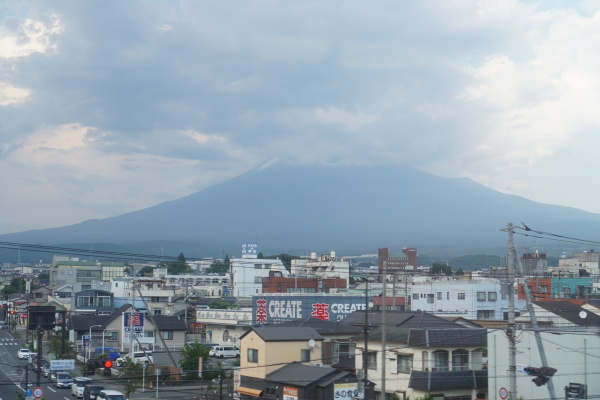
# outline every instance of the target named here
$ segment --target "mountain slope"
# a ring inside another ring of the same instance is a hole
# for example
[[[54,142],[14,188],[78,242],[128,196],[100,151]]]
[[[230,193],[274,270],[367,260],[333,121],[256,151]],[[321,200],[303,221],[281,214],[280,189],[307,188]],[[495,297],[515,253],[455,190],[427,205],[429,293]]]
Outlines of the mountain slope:
[[[506,234],[500,231],[509,221],[519,225],[522,221],[537,229],[590,239],[597,237],[600,215],[571,208],[538,203],[516,196],[499,193],[467,179],[448,179],[407,168],[371,167],[316,167],[275,165],[268,168],[257,168],[228,181],[177,200],[166,202],[156,206],[102,220],[91,220],[65,227],[0,235],[0,240],[24,243],[131,243],[156,240],[197,242],[210,246],[239,249],[241,243],[259,240],[260,248],[287,251],[291,249],[314,250],[375,250],[380,247],[431,245],[450,246],[505,246]]]

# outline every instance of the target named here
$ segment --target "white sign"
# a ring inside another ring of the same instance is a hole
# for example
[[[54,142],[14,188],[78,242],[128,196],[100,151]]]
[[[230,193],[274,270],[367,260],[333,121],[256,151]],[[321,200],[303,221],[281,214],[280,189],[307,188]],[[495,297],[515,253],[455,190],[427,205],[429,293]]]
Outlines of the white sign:
[[[347,399],[349,400],[363,398],[363,393],[358,391],[358,383],[357,382],[353,383],[346,383],[334,384],[334,394],[333,399]]]
[[[43,397],[44,392],[42,387],[36,387],[33,391],[33,396],[37,399]]]
[[[71,359],[67,360],[51,360],[51,369],[52,371],[65,370],[74,370],[75,368],[75,360]]]

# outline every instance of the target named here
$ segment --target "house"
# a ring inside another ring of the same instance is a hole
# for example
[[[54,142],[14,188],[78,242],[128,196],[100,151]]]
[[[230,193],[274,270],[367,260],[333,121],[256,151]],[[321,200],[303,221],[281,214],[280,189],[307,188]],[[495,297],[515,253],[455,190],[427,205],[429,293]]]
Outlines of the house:
[[[71,315],[69,327],[72,332],[72,338],[76,345],[76,350],[83,352],[83,342],[84,336],[91,336],[91,348],[104,346],[117,348],[123,351],[128,350],[133,346],[136,350],[141,344],[150,349],[164,349],[165,345],[172,349],[177,349],[185,346],[186,323],[176,317],[168,316],[153,316],[137,312],[133,312],[133,308],[129,304],[121,307],[109,315]],[[136,334],[133,338],[128,332],[131,324]],[[159,331],[165,343],[160,340]]]
[[[379,327],[369,333],[367,350],[362,344],[364,340],[364,334],[356,337],[358,351],[356,358],[356,370],[362,369],[366,349],[367,378],[376,385],[376,397],[383,398],[381,392],[384,378],[387,396],[394,394],[401,400],[423,398],[430,394],[433,398],[448,399],[462,399],[487,398],[488,378],[486,367],[487,357],[487,329],[466,328],[456,325],[453,329],[425,328],[413,328],[398,326]],[[385,355],[383,343],[383,329],[385,329],[386,338]]]
[[[82,313],[90,314],[105,315],[112,314],[115,309],[114,304],[113,293],[109,291],[93,289],[85,290],[75,293],[74,300],[75,298],[74,311],[79,314],[84,314]]]
[[[557,301],[537,301],[533,302],[533,309],[539,326],[553,329],[572,330],[598,330],[600,327],[600,316],[595,313],[590,311],[578,304],[574,304],[575,300],[559,300]],[[527,311],[516,318],[516,323],[531,325],[531,317]]]
[[[333,399],[336,391],[346,390],[354,393],[359,388],[357,376],[351,372],[321,366],[324,357],[323,348],[324,337],[313,328],[300,326],[262,326],[253,328],[240,337],[240,369],[241,373],[239,387],[235,388],[243,399],[259,398],[266,399],[286,398],[290,396],[298,398]],[[370,391],[373,387],[368,385]]]

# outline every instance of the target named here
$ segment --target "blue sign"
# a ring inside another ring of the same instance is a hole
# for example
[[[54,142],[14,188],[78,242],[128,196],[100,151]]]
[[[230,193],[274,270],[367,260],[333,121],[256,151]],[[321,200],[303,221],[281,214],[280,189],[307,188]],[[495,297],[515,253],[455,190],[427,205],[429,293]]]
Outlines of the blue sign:
[[[258,245],[255,243],[246,243],[242,245],[242,258],[244,258],[244,256],[251,256],[256,257],[258,253]]]
[[[252,297],[253,323],[265,324],[290,321],[296,319],[311,317],[329,321],[336,322],[341,320],[353,312],[365,310],[365,296],[317,295],[264,295]]]
[[[75,369],[75,360],[71,359],[66,359],[68,360],[51,360],[50,363],[51,363],[50,368],[52,371],[71,370]]]
[[[90,344],[91,336],[89,335],[82,335],[82,344],[84,347],[88,347]]]
[[[32,397],[33,395],[33,389],[27,389],[26,392],[26,397]]]
[[[124,313],[123,324],[123,335],[124,339],[128,340],[131,334],[138,338],[143,337],[144,333],[144,314],[140,313]]]

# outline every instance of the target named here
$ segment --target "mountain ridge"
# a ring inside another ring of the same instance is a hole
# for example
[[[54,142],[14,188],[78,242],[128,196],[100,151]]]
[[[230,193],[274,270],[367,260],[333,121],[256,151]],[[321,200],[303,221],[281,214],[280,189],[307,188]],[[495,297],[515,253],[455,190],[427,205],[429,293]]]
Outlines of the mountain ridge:
[[[501,193],[481,185],[468,178],[445,178],[414,169],[400,167],[306,166],[276,164],[255,168],[229,180],[178,199],[164,202],[151,207],[103,219],[92,219],[68,226],[0,235],[0,241],[48,244],[73,243],[113,243],[124,246],[142,242],[159,241],[198,243],[198,248],[213,249],[211,253],[239,254],[243,242],[259,242],[259,251],[269,250],[275,253],[301,249],[305,251],[375,252],[380,247],[454,246],[467,248],[502,247],[506,245],[506,234],[500,231],[508,222],[525,223],[534,228],[575,237],[597,237],[600,215],[573,208],[535,202],[519,196]]]

